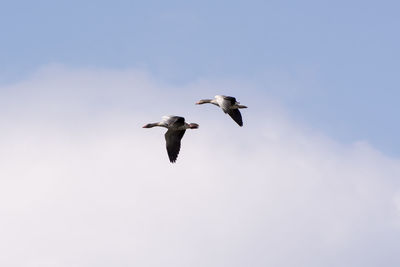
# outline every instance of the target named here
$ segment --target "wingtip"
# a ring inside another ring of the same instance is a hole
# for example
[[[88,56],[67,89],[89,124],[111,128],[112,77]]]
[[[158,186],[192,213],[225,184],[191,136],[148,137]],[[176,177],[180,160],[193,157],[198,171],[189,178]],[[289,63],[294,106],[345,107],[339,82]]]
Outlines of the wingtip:
[[[242,127],[243,125],[243,123],[241,122],[235,121],[234,119],[234,121],[238,126]]]
[[[173,155],[168,155],[169,157],[168,156],[170,163],[176,163],[178,157],[176,156],[177,157],[173,157]]]

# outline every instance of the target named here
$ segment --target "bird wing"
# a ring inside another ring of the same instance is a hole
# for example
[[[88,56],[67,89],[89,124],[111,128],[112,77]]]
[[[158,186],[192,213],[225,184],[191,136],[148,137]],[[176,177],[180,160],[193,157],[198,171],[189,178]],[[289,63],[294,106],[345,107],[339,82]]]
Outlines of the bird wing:
[[[169,127],[173,125],[175,127],[179,127],[184,125],[185,123],[185,119],[183,117],[177,116],[163,116],[163,122]]]
[[[166,147],[170,162],[173,163],[175,162],[178,156],[180,150],[181,144],[181,140],[184,135],[186,130],[172,130],[170,129],[166,132],[165,137],[166,143]]]
[[[229,109],[228,113],[233,120],[240,126],[243,126],[243,123],[241,114],[239,110],[240,109]]]

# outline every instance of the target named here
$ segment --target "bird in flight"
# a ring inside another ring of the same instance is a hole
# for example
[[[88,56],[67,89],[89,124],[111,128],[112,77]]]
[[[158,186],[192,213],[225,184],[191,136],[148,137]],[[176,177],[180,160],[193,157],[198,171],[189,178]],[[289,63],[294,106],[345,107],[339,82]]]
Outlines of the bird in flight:
[[[206,103],[210,103],[220,107],[223,111],[223,112],[228,114],[239,126],[243,126],[243,122],[241,114],[239,110],[240,109],[247,108],[247,106],[241,105],[238,101],[237,103],[236,98],[229,96],[220,95],[216,95],[214,99],[203,99],[195,103],[198,105],[204,104]]]
[[[163,116],[161,122],[151,123],[147,124],[143,126],[143,128],[164,127],[168,129],[166,133],[165,132],[166,147],[170,162],[172,163],[176,162],[178,155],[180,151],[181,144],[181,140],[185,133],[186,129],[196,129],[200,126],[195,123],[186,123],[184,117],[176,116]]]

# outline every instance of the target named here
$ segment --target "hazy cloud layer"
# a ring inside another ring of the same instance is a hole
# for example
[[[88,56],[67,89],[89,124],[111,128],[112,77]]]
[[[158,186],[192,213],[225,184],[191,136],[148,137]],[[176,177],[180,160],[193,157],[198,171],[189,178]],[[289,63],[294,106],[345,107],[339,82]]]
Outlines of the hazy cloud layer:
[[[38,72],[24,82],[0,88],[1,119],[0,134],[0,266],[83,266],[282,266],[286,267],[297,266],[399,266],[400,228],[400,160],[388,157],[361,141],[350,145],[344,145],[291,120],[278,105],[255,90],[232,81],[198,81],[181,88],[165,85],[138,71],[69,70],[59,67],[51,67]],[[200,129],[187,132],[177,164],[173,165],[168,162],[162,129],[141,129],[142,124],[159,120],[161,116],[168,114],[184,115],[188,121],[200,123]],[[251,108],[243,112],[245,125],[242,129],[214,106],[194,106],[196,100],[213,96],[217,93],[233,94]]]

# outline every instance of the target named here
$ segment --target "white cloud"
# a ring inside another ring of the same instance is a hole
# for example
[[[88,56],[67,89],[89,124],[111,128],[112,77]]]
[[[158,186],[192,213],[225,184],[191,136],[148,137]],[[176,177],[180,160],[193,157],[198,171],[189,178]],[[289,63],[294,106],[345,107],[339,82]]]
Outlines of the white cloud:
[[[239,91],[242,86],[229,82],[197,82],[182,88],[175,88],[156,82],[147,74],[135,71],[69,70],[57,67],[41,70],[27,81],[1,88],[0,176],[0,266],[291,266],[398,266],[400,262],[397,250],[400,244],[399,211],[399,193],[400,161],[382,154],[364,142],[343,145],[290,120],[274,102],[258,97],[255,91]],[[173,165],[168,162],[162,129],[141,129],[142,124],[158,120],[164,114],[184,115],[188,121],[200,123],[200,129],[187,132],[177,164]],[[214,92],[234,92],[250,109],[243,111],[245,126],[240,128],[213,106],[194,106],[198,98],[213,96]]]

